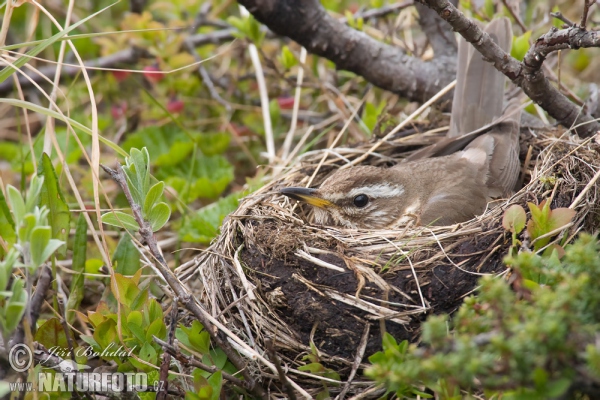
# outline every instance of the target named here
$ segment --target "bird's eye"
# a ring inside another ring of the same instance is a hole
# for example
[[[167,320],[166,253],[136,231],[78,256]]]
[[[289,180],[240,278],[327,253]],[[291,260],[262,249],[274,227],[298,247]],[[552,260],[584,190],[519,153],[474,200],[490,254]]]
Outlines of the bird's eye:
[[[369,199],[367,195],[363,194],[359,194],[354,198],[353,202],[355,206],[361,208],[365,207],[368,203]]]

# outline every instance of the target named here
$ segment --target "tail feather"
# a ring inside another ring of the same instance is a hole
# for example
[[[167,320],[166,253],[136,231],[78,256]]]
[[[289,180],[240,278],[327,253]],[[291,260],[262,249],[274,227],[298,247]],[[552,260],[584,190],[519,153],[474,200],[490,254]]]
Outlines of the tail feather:
[[[485,61],[480,54],[471,45],[461,38],[459,45],[457,71],[457,82],[454,94],[449,137],[457,137],[475,130],[490,123],[502,115],[505,83],[505,76],[495,69],[493,65]],[[506,18],[498,18],[489,23],[484,29],[500,47],[506,51],[510,51],[512,39],[512,32],[510,21]]]

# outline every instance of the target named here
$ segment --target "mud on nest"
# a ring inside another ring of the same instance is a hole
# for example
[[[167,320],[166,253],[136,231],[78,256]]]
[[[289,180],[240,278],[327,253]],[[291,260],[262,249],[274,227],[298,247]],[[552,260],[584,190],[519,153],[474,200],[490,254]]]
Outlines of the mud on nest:
[[[598,208],[599,146],[590,140],[584,141],[542,133],[535,136],[523,134],[522,162],[527,161],[526,185],[510,199],[495,204],[484,215],[462,224],[446,227],[419,227],[400,230],[353,230],[311,225],[310,210],[277,193],[284,186],[317,185],[338,165],[363,155],[368,148],[340,148],[308,153],[293,167],[275,176],[269,184],[242,201],[239,207],[222,225],[220,236],[195,261],[179,268],[177,274],[181,280],[200,279],[204,290],[195,297],[230,331],[223,334],[235,335],[261,356],[266,354],[266,341],[273,343],[280,359],[276,361],[289,367],[287,376],[309,391],[323,388],[317,379],[296,372],[303,356],[311,352],[310,342],[318,349],[321,362],[345,377],[370,355],[379,350],[383,330],[401,340],[417,341],[420,323],[429,314],[455,311],[464,297],[475,291],[478,278],[484,274],[502,274],[506,272],[502,259],[510,245],[510,238],[501,225],[503,210],[513,204],[539,203],[543,199],[552,198],[551,207],[571,207],[578,211],[573,223],[554,240],[559,240],[566,235],[570,240],[580,229],[593,232],[600,226]],[[391,164],[399,146],[414,149],[414,138],[408,135],[380,146],[378,153],[370,153],[363,163],[373,165]],[[249,367],[275,390],[280,389],[272,367],[250,356]],[[363,392],[366,388],[364,383],[349,387],[351,392]]]

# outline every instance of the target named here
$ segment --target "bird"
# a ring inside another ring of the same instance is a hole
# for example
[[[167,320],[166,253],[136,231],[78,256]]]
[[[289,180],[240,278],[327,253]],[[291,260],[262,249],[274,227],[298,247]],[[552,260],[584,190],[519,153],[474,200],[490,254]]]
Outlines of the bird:
[[[505,77],[489,63],[461,37],[458,49],[457,78],[448,134],[436,144],[417,151],[393,167],[357,166],[336,170],[317,188],[289,187],[280,189],[281,194],[308,204],[314,208],[315,223],[323,225],[335,225],[350,228],[389,229],[412,223],[419,225],[450,225],[467,221],[485,212],[488,202],[495,198],[509,196],[515,188],[520,168],[519,156],[520,106],[514,102],[504,110]],[[509,53],[513,34],[508,18],[498,18],[491,21],[483,30],[505,51]]]

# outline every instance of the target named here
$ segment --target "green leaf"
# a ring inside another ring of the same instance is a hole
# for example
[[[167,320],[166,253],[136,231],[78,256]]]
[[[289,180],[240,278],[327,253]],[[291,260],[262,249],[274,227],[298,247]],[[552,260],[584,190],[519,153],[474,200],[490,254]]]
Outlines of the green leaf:
[[[154,205],[148,217],[148,220],[150,223],[152,231],[155,232],[162,228],[168,221],[170,217],[171,212],[169,207],[166,203],[162,202]]]
[[[104,214],[101,218],[103,223],[114,226],[121,227],[135,231],[139,230],[139,226],[133,216],[120,211],[114,211]]]
[[[219,228],[224,218],[238,207],[240,198],[244,196],[244,192],[238,192],[232,194],[198,210],[192,217],[185,221],[182,227],[179,231],[179,237],[184,241],[202,243],[208,243],[218,234]]]
[[[53,347],[57,346],[65,350],[69,348],[67,337],[63,326],[58,318],[53,317],[45,322],[37,331],[35,335],[35,340],[41,343],[45,347],[49,349]]]
[[[194,320],[190,327],[181,326],[180,328],[176,330],[176,338],[188,346],[203,354],[207,354],[210,349],[210,336],[199,321]]]
[[[32,267],[36,268],[40,266],[45,260],[43,258],[46,248],[49,244],[51,237],[51,228],[48,226],[37,226],[32,229],[31,233],[30,242],[30,247]]]
[[[377,123],[379,117],[383,110],[385,106],[385,102],[381,102],[377,107],[371,103],[366,103],[365,106],[364,113],[362,119],[369,131],[369,133],[373,131]]]
[[[83,274],[85,271],[85,266],[87,255],[87,223],[82,212],[80,214],[76,226],[73,244],[73,249],[72,264],[71,268],[74,273],[72,279],[70,287],[70,292],[66,307],[67,318],[69,322],[72,322],[75,317],[75,312],[78,308],[84,296],[84,284],[85,278]]]
[[[134,148],[139,148],[146,147],[153,156],[155,166],[173,166],[183,162],[189,162],[194,147],[194,143],[186,133],[180,128],[174,124],[170,124],[162,127],[151,126],[143,128],[128,137],[123,144],[123,148],[128,151]]]
[[[39,196],[43,185],[44,179],[43,177],[37,175],[33,175],[31,179],[28,192],[25,201],[25,206],[26,212],[33,212],[35,207],[39,204]]]
[[[231,139],[231,135],[227,133],[205,133],[198,136],[198,143],[203,154],[207,156],[217,155],[224,153],[228,149]]]
[[[115,272],[125,275],[133,275],[141,268],[140,255],[129,234],[124,234],[119,241],[114,253],[112,261],[113,261]]]
[[[572,381],[571,379],[564,377],[552,381],[548,383],[546,388],[545,395],[549,398],[558,398],[567,392],[567,391],[571,385]]]
[[[7,331],[2,333],[9,333],[14,331],[20,322],[25,312],[28,299],[28,296],[24,288],[24,279],[17,278],[13,282],[11,289],[12,294],[8,301],[4,307],[5,323]]]
[[[104,321],[97,325],[95,330],[93,334],[93,338],[98,344],[102,349],[107,348],[114,345],[116,340],[118,340],[117,331],[117,327],[116,322],[112,319],[105,319]]]
[[[0,190],[0,218],[0,225],[5,220],[8,227],[0,231],[0,235],[6,240],[8,233],[3,230],[8,230],[8,228],[12,228],[12,233],[14,237],[15,233],[15,223],[9,208],[8,204],[4,195],[3,191]]]
[[[13,246],[8,252],[4,260],[0,261],[0,291],[4,291],[7,287],[11,276],[12,275],[12,271],[16,264],[19,255],[17,250]]]
[[[150,188],[148,192],[144,201],[143,210],[145,217],[152,209],[152,208],[162,195],[164,190],[164,182],[159,181]]]
[[[297,59],[293,53],[289,48],[289,47],[284,45],[282,48],[280,57],[280,61],[282,65],[286,70],[291,68],[298,64],[298,60]]]
[[[161,168],[160,172],[157,171],[157,176],[164,180],[167,184],[175,189],[184,202],[188,203],[199,198],[216,198],[222,193],[233,179],[233,167],[223,156],[208,156],[199,158],[191,162],[183,163],[173,167],[169,167]]]
[[[523,35],[519,36],[513,38],[513,42],[511,50],[511,56],[520,61],[522,61],[530,47],[529,43],[532,31],[526,31]]]
[[[518,234],[524,229],[526,221],[526,215],[525,211],[522,206],[515,204],[508,208],[504,213],[503,219],[502,223],[504,228],[508,231]]]
[[[212,388],[212,395],[209,400],[218,400],[220,397],[222,385],[222,372],[220,371],[216,371],[218,372],[213,373],[207,380],[209,384]]]
[[[153,342],[153,335],[160,339],[164,339],[166,334],[166,327],[163,319],[159,320],[158,319],[151,322],[147,328],[145,334],[145,340],[149,342]]]
[[[70,226],[70,211],[61,191],[58,183],[58,179],[51,161],[47,154],[43,152],[41,162],[39,175],[43,177],[43,185],[41,192],[40,204],[46,206],[49,210],[49,223],[52,228],[52,238],[61,240],[65,243],[67,242]],[[66,254],[67,247],[63,246],[60,254],[64,257]]]
[[[8,200],[11,206],[16,224],[19,225],[24,218],[26,213],[26,209],[24,200],[19,191],[15,187],[11,185],[7,185],[7,192]]]
[[[576,214],[575,210],[567,208],[556,208],[551,211],[550,216],[548,223],[548,228],[552,231],[556,230],[565,226],[569,224],[575,216]]]

